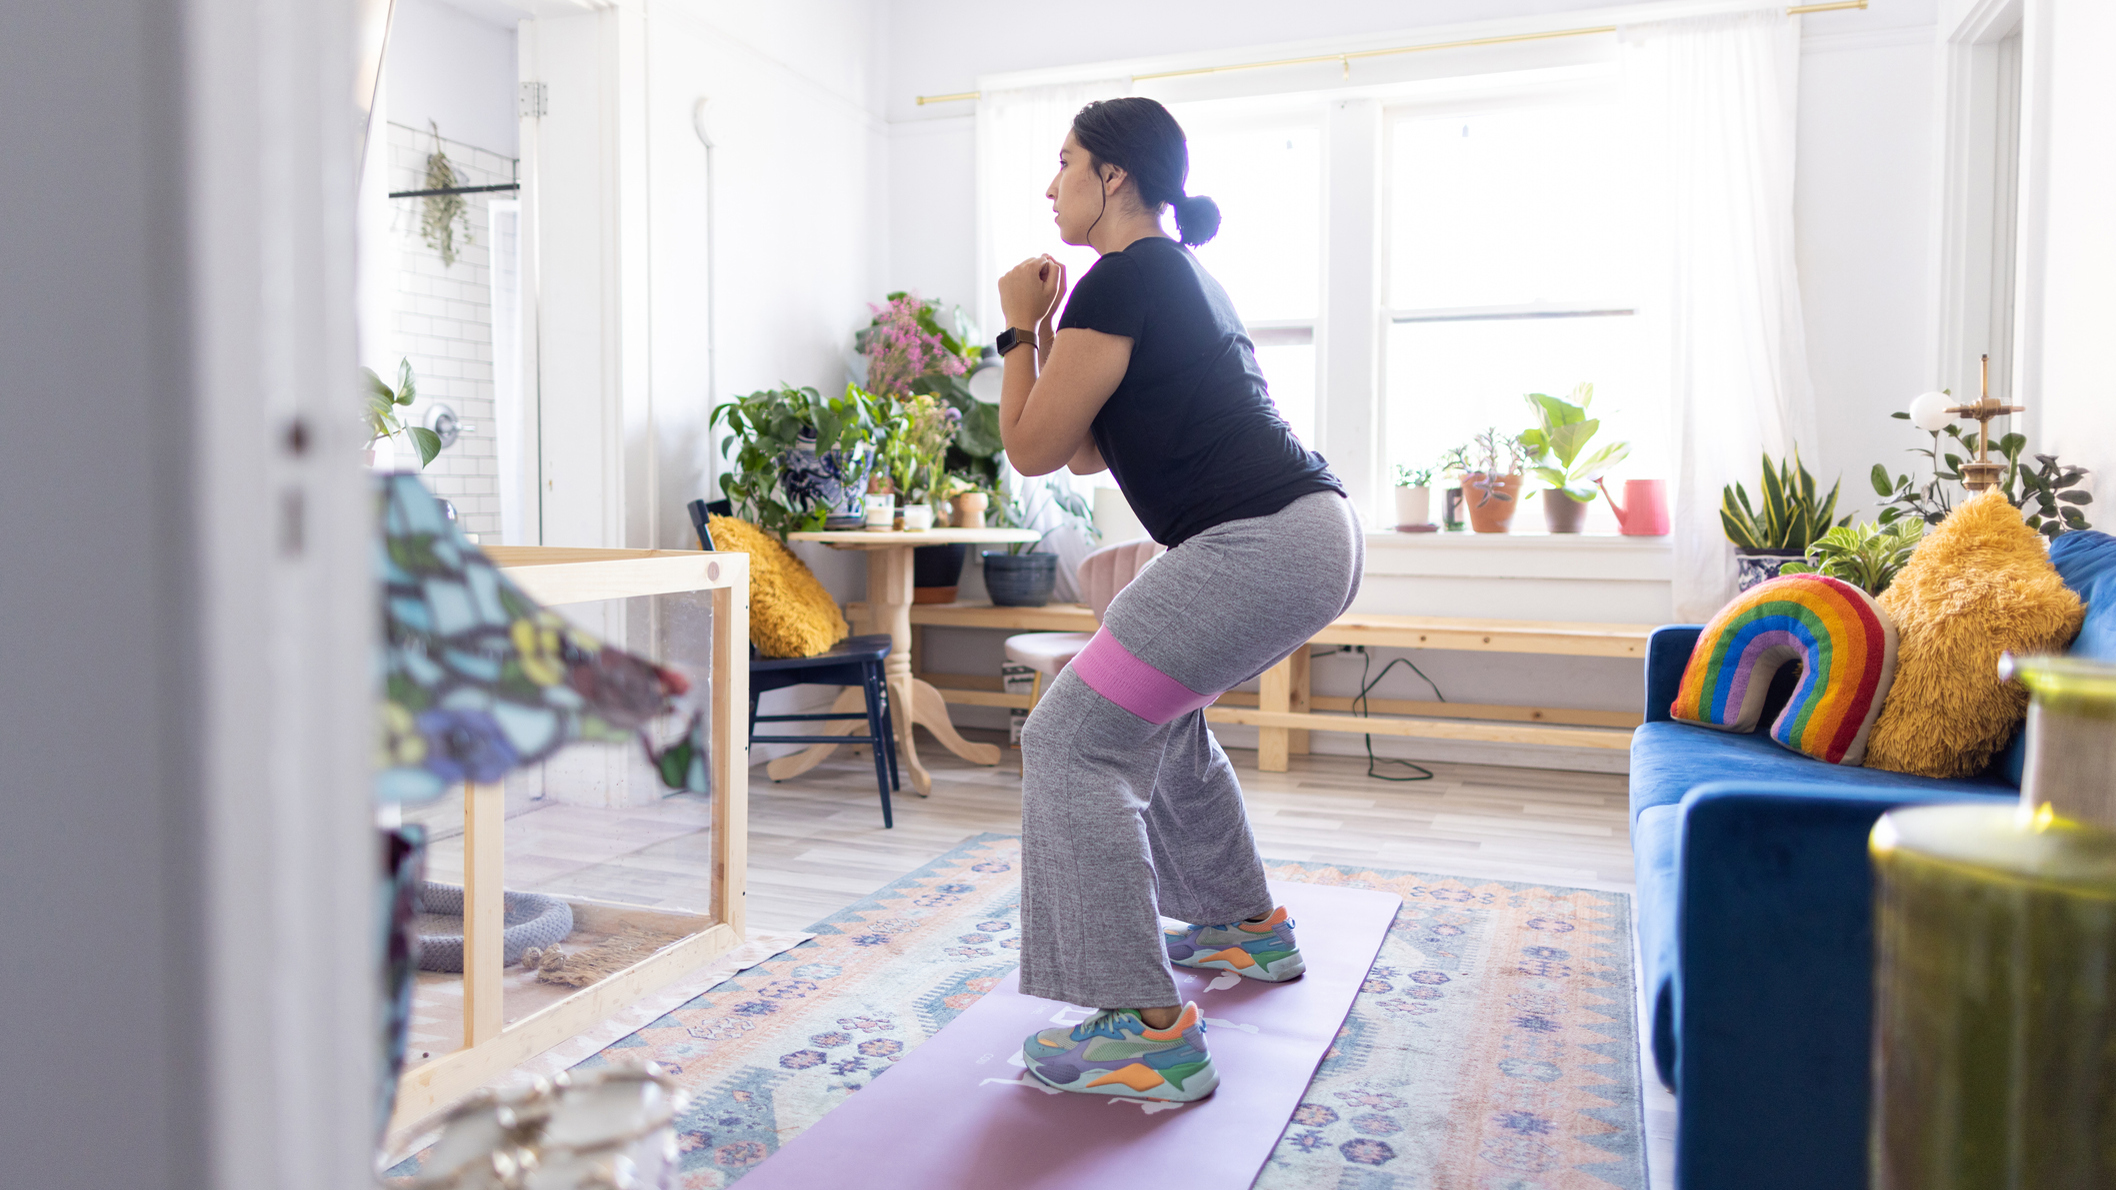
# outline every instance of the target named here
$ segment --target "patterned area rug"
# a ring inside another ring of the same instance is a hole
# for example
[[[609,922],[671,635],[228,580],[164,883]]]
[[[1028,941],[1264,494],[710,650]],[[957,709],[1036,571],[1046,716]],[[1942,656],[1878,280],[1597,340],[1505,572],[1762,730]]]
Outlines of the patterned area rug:
[[[1272,879],[1386,889],[1405,901],[1353,1010],[1257,1181],[1260,1190],[1535,1190],[1645,1186],[1628,896],[1616,893],[1305,863],[1273,863]],[[724,983],[582,1063],[582,1067],[653,1060],[677,1072],[695,1099],[682,1125],[684,1190],[727,1187],[956,1016],[1013,968],[1018,947],[1018,838],[985,834],[812,928],[818,936]]]

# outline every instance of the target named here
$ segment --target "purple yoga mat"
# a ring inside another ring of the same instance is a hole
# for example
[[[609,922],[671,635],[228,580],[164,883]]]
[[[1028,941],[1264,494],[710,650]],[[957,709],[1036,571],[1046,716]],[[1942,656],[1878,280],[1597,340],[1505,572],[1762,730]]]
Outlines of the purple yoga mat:
[[[1301,980],[1273,985],[1224,973],[1174,968],[1181,997],[1196,1000],[1208,1023],[1208,1044],[1222,1080],[1214,1096],[1192,1104],[1165,1104],[1053,1091],[1034,1080],[1018,1063],[1022,1039],[1040,1029],[1085,1019],[1085,1010],[1020,994],[1014,975],[742,1179],[743,1190],[989,1190],[995,1186],[1026,1190],[1143,1185],[1248,1187],[1266,1161],[1347,1014],[1401,902],[1393,893],[1273,881],[1273,896],[1292,912],[1308,972]]]

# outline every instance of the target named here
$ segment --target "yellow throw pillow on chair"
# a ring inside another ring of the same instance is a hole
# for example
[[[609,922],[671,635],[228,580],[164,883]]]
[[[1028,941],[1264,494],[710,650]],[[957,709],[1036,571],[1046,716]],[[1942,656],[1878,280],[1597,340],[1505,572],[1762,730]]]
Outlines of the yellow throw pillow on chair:
[[[714,546],[723,551],[748,553],[750,560],[750,639],[764,656],[774,658],[808,657],[823,653],[850,634],[841,610],[810,569],[775,536],[748,522],[716,515],[708,520]]]
[[[1980,774],[2009,740],[2025,715],[2026,689],[1998,678],[1997,663],[2001,653],[2031,654],[2062,651],[2079,629],[2086,609],[2076,594],[2066,587],[2049,558],[2045,542],[1998,491],[1986,491],[1962,504],[1924,538],[1910,561],[1877,601],[1898,625],[1900,649],[1894,681],[1867,745],[1866,766],[1933,777],[1959,777]]]

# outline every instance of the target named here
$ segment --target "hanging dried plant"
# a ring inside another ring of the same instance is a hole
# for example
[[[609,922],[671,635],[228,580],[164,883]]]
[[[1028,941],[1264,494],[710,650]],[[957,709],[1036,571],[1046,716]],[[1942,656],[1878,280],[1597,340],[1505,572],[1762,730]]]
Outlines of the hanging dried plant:
[[[428,195],[424,200],[421,233],[425,242],[439,253],[446,267],[452,267],[457,258],[457,235],[465,247],[473,243],[466,199],[460,194]],[[467,179],[457,172],[442,147],[436,122],[429,121],[434,144],[427,160],[423,189],[451,189],[465,184]]]

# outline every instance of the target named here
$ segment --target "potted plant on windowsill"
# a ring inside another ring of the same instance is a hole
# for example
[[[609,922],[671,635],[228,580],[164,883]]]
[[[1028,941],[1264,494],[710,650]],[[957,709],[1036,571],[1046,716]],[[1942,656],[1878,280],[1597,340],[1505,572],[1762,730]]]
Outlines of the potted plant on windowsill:
[[[1792,460],[1774,464],[1767,454],[1762,457],[1761,509],[1752,507],[1748,494],[1739,482],[1724,488],[1721,515],[1724,532],[1736,548],[1739,589],[1745,591],[1776,576],[1786,563],[1799,560],[1834,525],[1850,525],[1851,515],[1832,521],[1842,481],[1833,485],[1826,497],[1818,499],[1815,481],[1801,462],[1796,444]]]
[[[848,384],[844,396],[824,399],[815,389],[783,387],[755,392],[719,405],[710,415],[713,427],[725,423],[733,435],[722,448],[735,447],[734,469],[720,476],[722,491],[743,518],[783,537],[789,531],[831,528],[856,528],[863,524],[867,478],[889,414],[884,402]]]
[[[1465,528],[1463,478],[1469,470],[1469,446],[1465,444],[1449,448],[1441,453],[1436,468],[1440,478],[1438,488],[1442,501],[1440,526],[1444,531],[1459,532]]]
[[[1431,521],[1431,469],[1415,469],[1398,463],[1394,468],[1395,490],[1396,530],[1402,532],[1431,532],[1437,528]]]
[[[1507,435],[1493,426],[1473,438],[1473,456],[1478,468],[1465,475],[1463,492],[1471,527],[1477,533],[1508,533],[1522,497],[1523,471],[1531,456],[1518,437]]]
[[[993,605],[1039,607],[1047,604],[1055,587],[1058,555],[1034,552],[1051,534],[1069,525],[1080,527],[1093,541],[1101,539],[1087,502],[1079,494],[1049,482],[1016,477],[1012,494],[999,505],[994,520],[997,527],[1033,529],[1055,511],[1061,519],[1034,542],[1013,543],[1003,550],[982,551],[985,584]]]
[[[1592,383],[1582,382],[1571,393],[1578,403],[1535,392],[1524,396],[1538,417],[1538,426],[1522,433],[1521,442],[1535,456],[1531,472],[1546,484],[1543,503],[1547,530],[1553,534],[1579,534],[1583,527],[1588,505],[1596,496],[1595,482],[1610,468],[1628,456],[1629,443],[1609,442],[1590,454],[1583,453],[1598,430],[1600,421],[1586,416],[1594,395]]]

